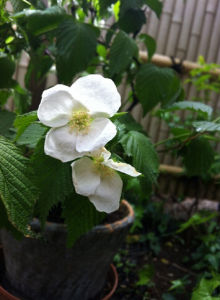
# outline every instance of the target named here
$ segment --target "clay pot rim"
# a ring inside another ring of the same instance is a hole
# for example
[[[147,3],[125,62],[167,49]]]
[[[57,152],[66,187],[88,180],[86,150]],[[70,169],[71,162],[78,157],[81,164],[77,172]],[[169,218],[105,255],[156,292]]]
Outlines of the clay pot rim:
[[[132,207],[127,201],[123,199],[120,206],[121,207],[125,208],[125,213],[124,211],[125,216],[121,219],[108,224],[106,224],[98,225],[91,229],[90,233],[98,232],[102,232],[111,233],[114,231],[120,230],[128,225],[133,223],[134,219],[134,212]],[[65,231],[66,229],[66,225],[64,224],[46,221],[46,225],[44,230],[47,231],[55,231],[53,230],[60,231]],[[40,222],[38,219],[34,219],[31,223],[31,227],[34,229],[38,230],[40,227]]]

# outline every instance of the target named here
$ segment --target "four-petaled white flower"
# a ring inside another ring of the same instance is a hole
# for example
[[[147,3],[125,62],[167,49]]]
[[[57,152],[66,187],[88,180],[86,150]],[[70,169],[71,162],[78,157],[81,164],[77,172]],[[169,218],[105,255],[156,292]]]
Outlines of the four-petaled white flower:
[[[49,131],[46,136],[44,148],[45,153],[64,162],[70,161],[83,156],[88,152],[94,151],[102,147],[116,135],[116,127],[108,118],[112,117],[118,110],[121,104],[120,94],[118,92],[115,85],[111,79],[104,78],[100,75],[89,75],[80,78],[70,87],[59,84],[43,92],[41,102],[37,112],[39,120],[44,124],[52,128]]]
[[[94,205],[98,211],[103,211],[107,213],[110,213],[118,209],[123,185],[122,181],[116,170],[134,177],[138,176],[142,173],[137,172],[131,165],[125,163],[117,162],[113,161],[110,157],[111,153],[104,148],[103,148],[89,155],[93,158],[85,157],[81,158],[75,161],[71,164],[72,168],[72,177],[76,192],[81,195],[87,196]]]

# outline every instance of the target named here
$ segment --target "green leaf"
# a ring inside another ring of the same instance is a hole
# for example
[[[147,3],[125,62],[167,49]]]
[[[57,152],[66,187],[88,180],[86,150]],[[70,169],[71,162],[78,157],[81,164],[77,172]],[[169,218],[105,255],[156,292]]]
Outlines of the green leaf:
[[[125,113],[127,114],[124,114],[118,117],[116,120],[122,124],[125,125],[126,130],[129,131],[138,131],[144,133],[143,127],[142,127],[140,123],[139,123],[133,118],[131,114]]]
[[[219,274],[215,274],[212,279],[208,279],[202,278],[199,283],[197,287],[193,292],[191,300],[219,300],[220,294],[217,296],[212,296],[213,293],[216,288],[220,286],[220,276]]]
[[[128,33],[133,33],[137,34],[141,29],[143,24],[147,23],[146,22],[146,19],[144,11],[138,8],[128,8],[124,13],[119,15],[119,20],[118,24],[120,28],[121,29]]]
[[[66,199],[63,205],[63,216],[67,225],[68,234],[67,237],[67,246],[72,247],[76,240],[91,229],[96,225],[100,223],[104,218],[106,214],[98,212],[88,198],[79,195],[75,193],[70,197]]]
[[[139,270],[138,273],[139,280],[138,281],[136,284],[138,286],[146,286],[153,280],[154,272],[155,274],[153,265],[144,265],[144,267]]]
[[[36,184],[39,189],[40,193],[36,209],[37,213],[42,224],[44,224],[51,208],[59,203],[64,201],[67,196],[71,195],[74,191],[72,181],[71,168],[69,163],[63,163],[60,161],[44,154],[44,140],[41,140],[38,144],[32,157],[31,158],[32,165],[36,176]]]
[[[157,0],[144,0],[144,1],[156,14],[158,18],[160,17],[162,10],[163,5],[161,1]]]
[[[25,1],[21,0],[10,0],[11,3],[13,8],[13,11],[16,13],[28,8],[29,8],[28,2],[27,4]]]
[[[9,88],[13,86],[14,85],[14,81],[12,78],[13,74],[15,70],[15,64],[11,58],[5,54],[1,52],[0,53],[0,71],[1,69],[0,76],[0,88]]]
[[[15,117],[15,113],[7,111],[0,111],[0,135],[2,135],[8,137],[10,134],[10,129],[13,125],[13,124]]]
[[[143,107],[144,113],[145,114],[153,108],[160,102],[164,105],[170,104],[178,99],[181,93],[181,89],[180,82],[175,73],[172,69],[166,68],[161,68],[149,63],[141,66],[137,74],[136,78],[136,82],[135,89],[138,97]]]
[[[204,121],[196,121],[192,123],[193,127],[196,128],[197,133],[198,132],[204,132],[206,131],[211,132],[220,131],[220,125],[219,123]]]
[[[11,94],[11,90],[7,89],[4,89],[0,90],[0,107],[6,104],[7,101]]]
[[[135,168],[145,176],[145,179],[149,189],[153,187],[151,186],[156,182],[158,174],[159,163],[157,154],[149,138],[148,138],[143,134],[139,132],[135,131],[131,131],[126,134],[121,138],[120,142],[122,145],[126,154],[132,157],[132,163]]]
[[[0,136],[0,197],[6,209],[9,221],[21,232],[25,235],[32,235],[32,234],[28,225],[31,220],[33,216],[33,212],[37,195],[36,189],[30,179],[32,175],[30,169],[29,164],[29,160],[23,156],[18,148],[11,142]]]
[[[95,28],[90,25],[72,21],[74,20],[68,20],[63,22],[59,28],[57,39],[57,68],[59,81],[67,84],[71,83],[72,79],[77,73],[86,69],[91,59],[95,56],[97,43],[96,36],[97,31],[95,31]]]
[[[109,67],[110,76],[120,73],[125,70],[132,60],[132,57],[136,56],[138,52],[138,49],[136,44],[125,32],[121,31],[120,30],[114,39],[113,43],[110,49],[110,53],[109,60],[110,58]]]
[[[66,17],[67,19],[67,15],[65,11],[62,7],[58,6],[52,6],[44,10],[39,10],[27,9],[14,15],[13,18],[20,24],[25,26],[28,31],[35,35],[39,35],[55,29],[59,26],[60,22],[62,22]]]
[[[211,166],[214,161],[214,156],[215,154],[213,149],[208,140],[203,137],[199,137],[197,138],[192,140],[183,150],[183,163],[186,169],[187,174],[190,176],[200,176],[205,177],[208,173]]]
[[[101,16],[105,16],[105,15],[107,12],[108,7],[112,6],[110,5],[115,3],[118,1],[116,0],[100,0],[98,1],[99,5],[99,15]]]
[[[37,147],[36,146],[41,138],[45,135],[48,129],[47,127],[40,123],[33,123],[29,125],[19,137],[19,138],[16,139],[18,145],[25,145],[31,148]]]
[[[190,101],[182,101],[174,103],[166,109],[169,111],[182,110],[189,110],[197,112],[199,111],[204,113],[209,117],[211,117],[213,111],[212,107],[200,102]]]
[[[16,140],[17,139],[18,139],[28,126],[32,123],[38,120],[37,113],[36,111],[33,111],[22,115],[18,115],[15,120],[14,123],[14,125],[17,130]]]
[[[156,43],[155,39],[154,39],[150,36],[146,34],[141,34],[139,37],[144,43],[147,49],[148,53],[148,58],[150,61],[152,57],[156,51]]]

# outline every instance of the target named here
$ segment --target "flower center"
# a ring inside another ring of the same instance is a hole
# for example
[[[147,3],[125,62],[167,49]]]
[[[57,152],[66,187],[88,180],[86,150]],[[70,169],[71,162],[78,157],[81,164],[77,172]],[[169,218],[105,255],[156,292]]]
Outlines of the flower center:
[[[104,165],[103,162],[104,162],[104,158],[101,156],[97,157],[94,157],[93,159],[95,167],[98,172],[99,173],[100,173],[102,177],[110,176],[113,175],[114,171],[114,170],[109,167]]]
[[[76,111],[78,112],[73,112],[72,117],[69,123],[70,128],[72,129],[76,129],[78,131],[83,131],[89,128],[90,124],[92,120],[91,116],[85,111]]]

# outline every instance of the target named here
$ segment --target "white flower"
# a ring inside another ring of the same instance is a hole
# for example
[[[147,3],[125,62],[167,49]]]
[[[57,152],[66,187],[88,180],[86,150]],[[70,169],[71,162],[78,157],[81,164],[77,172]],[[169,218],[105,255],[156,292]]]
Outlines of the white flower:
[[[49,131],[46,136],[44,149],[46,154],[65,162],[73,160],[99,148],[104,146],[108,142],[116,135],[116,127],[108,118],[112,117],[117,111],[121,104],[120,96],[113,81],[105,78],[100,75],[89,75],[78,79],[71,87],[59,84],[43,92],[41,102],[37,112],[39,120],[46,125],[52,127]]]
[[[141,175],[130,165],[125,163],[115,162],[109,158],[111,154],[104,148],[91,154],[92,158],[86,157],[81,158],[71,164],[72,168],[72,177],[76,192],[81,195],[87,196],[94,205],[98,211],[103,211],[107,213],[110,213],[118,209],[123,185],[122,181],[120,177],[116,171],[120,171],[134,177]]]

